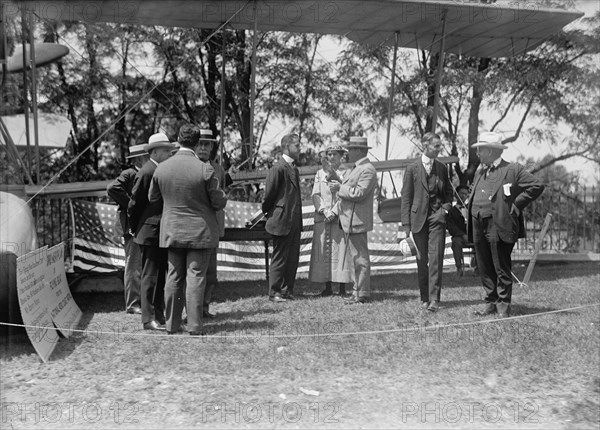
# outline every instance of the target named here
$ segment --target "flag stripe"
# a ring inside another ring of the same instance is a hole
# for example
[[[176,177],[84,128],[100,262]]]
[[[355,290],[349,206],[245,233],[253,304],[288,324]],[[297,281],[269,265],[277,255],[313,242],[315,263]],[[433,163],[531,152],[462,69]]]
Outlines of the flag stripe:
[[[75,222],[75,237],[73,241],[73,269],[100,272],[122,270],[124,266],[124,252],[122,242],[115,227],[118,221],[117,206],[74,199],[72,203]],[[416,269],[416,257],[404,255],[398,239],[405,237],[398,233],[399,223],[382,223],[377,214],[377,208],[375,204],[374,209],[374,230],[368,233],[369,247],[372,267],[382,270],[405,269]],[[220,242],[217,259],[219,271],[245,271],[260,272],[265,270],[265,249],[263,241],[239,241],[237,242]],[[314,219],[314,206],[308,204],[303,206],[303,231],[301,237],[301,247],[298,273],[307,272],[310,264]],[[245,228],[246,223],[256,211],[260,210],[260,203],[229,201],[225,213],[225,224],[227,228]],[[447,236],[444,265],[454,265],[451,249],[451,238]],[[273,247],[269,244],[269,253]]]

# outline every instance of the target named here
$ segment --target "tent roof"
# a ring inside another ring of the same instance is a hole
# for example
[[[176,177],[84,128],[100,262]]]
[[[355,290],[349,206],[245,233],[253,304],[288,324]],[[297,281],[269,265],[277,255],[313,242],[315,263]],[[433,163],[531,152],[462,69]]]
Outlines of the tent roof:
[[[399,32],[399,46],[424,49],[436,49],[442,26],[442,17],[446,14],[447,28],[446,51],[469,56],[490,57],[502,57],[518,55],[537,46],[568,23],[582,16],[580,12],[544,9],[526,0],[503,1],[485,5],[476,0],[297,0],[291,1],[256,1],[259,30],[343,35],[360,43],[393,45],[395,32]],[[19,14],[16,3],[28,5],[40,18],[55,21],[107,22],[181,27],[214,28],[231,19],[230,28],[241,29],[254,29],[254,2],[237,0],[206,1],[202,0],[99,0],[92,2],[76,0],[65,0],[58,2],[15,0],[5,10],[6,15]]]

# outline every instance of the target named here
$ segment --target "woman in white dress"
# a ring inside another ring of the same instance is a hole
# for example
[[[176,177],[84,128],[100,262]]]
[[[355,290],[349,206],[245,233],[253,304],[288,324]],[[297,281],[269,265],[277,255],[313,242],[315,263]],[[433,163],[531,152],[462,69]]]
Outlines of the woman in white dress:
[[[312,197],[315,209],[312,247],[309,274],[309,278],[312,282],[325,283],[325,288],[322,292],[321,296],[329,296],[333,294],[332,283],[339,283],[339,289],[340,295],[345,295],[345,283],[352,282],[352,259],[346,258],[343,263],[339,252],[340,244],[343,238],[343,232],[339,225],[338,218],[331,210],[337,202],[337,195],[329,190],[328,182],[335,179],[341,183],[347,171],[341,163],[346,150],[341,145],[331,145],[325,149],[322,159],[322,167],[315,175]]]

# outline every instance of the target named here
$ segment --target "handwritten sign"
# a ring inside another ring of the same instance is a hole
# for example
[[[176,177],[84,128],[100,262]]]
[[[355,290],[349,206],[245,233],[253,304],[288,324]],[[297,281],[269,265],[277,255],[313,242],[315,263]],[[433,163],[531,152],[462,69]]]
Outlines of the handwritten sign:
[[[50,314],[53,321],[65,337],[69,337],[77,326],[82,316],[82,312],[75,302],[69,288],[65,272],[64,259],[64,242],[47,250],[47,261],[46,282],[48,286],[50,298],[49,305]]]
[[[45,246],[18,258],[17,263],[17,290],[22,318],[26,327],[26,331],[34,347],[44,362],[47,362],[58,341],[58,335],[54,329],[51,315],[48,304],[51,302],[50,291],[46,286],[45,279],[47,268],[47,257],[48,247]]]

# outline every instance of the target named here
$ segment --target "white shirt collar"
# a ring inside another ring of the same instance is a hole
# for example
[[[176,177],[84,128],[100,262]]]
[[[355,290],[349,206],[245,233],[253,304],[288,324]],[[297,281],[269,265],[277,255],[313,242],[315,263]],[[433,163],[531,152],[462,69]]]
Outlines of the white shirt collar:
[[[423,164],[425,164],[430,165],[433,161],[434,160],[428,157],[424,154],[422,154],[421,159]]]
[[[495,168],[497,168],[501,162],[502,160],[502,158],[500,157],[495,160],[494,161],[491,165],[492,166]]]
[[[159,165],[159,163],[153,159],[151,157],[150,160],[151,161],[157,166]]]
[[[282,157],[288,164],[293,165],[294,165],[295,161],[292,158],[285,154],[282,154]]]

